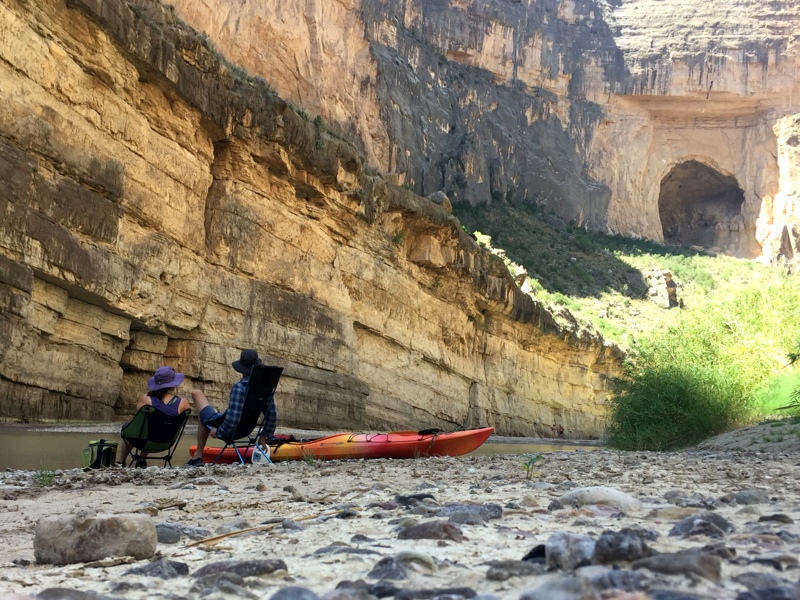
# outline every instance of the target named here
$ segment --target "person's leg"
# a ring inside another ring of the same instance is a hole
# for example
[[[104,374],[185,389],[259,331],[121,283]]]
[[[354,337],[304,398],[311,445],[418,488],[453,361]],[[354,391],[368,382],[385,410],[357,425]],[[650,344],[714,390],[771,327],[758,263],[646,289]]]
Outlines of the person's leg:
[[[117,462],[124,466],[129,455],[132,449],[132,446],[126,439],[122,438],[122,442],[120,445],[120,455]]]
[[[210,406],[209,402],[203,391],[196,389],[191,391],[192,400],[194,404],[196,410],[199,415],[205,407]]]
[[[199,390],[192,390],[192,398],[199,415],[199,419],[197,435],[197,446],[195,451],[192,456],[192,460],[201,459],[202,461],[203,451],[210,434],[209,423],[213,426],[218,426],[221,418],[224,419],[224,416],[213,409],[204,393]]]
[[[192,390],[191,394],[193,402],[200,418],[198,425],[197,436],[197,449],[191,458],[202,458],[202,453],[209,436],[209,429],[205,427],[202,421],[202,413],[203,409],[210,406],[210,403],[204,393],[200,390]]]

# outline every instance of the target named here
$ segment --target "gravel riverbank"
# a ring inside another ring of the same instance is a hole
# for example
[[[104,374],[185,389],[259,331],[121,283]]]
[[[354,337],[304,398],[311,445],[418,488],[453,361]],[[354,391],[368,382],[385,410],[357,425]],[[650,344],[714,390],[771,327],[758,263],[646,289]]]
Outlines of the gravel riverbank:
[[[0,592],[43,598],[298,598],[441,598],[678,600],[692,598],[741,600],[800,597],[798,558],[800,554],[800,453],[796,447],[770,451],[710,450],[670,453],[622,453],[605,450],[549,453],[529,469],[520,455],[425,459],[278,463],[268,467],[206,466],[201,468],[74,470],[58,472],[50,482],[46,473],[15,471],[0,473]],[[36,563],[34,533],[41,518],[61,516],[81,520],[85,512],[149,516],[158,534],[156,553],[147,559],[111,558],[60,566]],[[249,528],[255,529],[214,540],[208,538]]]

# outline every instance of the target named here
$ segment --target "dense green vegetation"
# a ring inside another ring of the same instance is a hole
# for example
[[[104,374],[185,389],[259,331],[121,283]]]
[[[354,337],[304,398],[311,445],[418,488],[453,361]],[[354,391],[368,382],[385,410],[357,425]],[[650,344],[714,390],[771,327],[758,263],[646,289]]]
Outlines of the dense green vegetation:
[[[686,447],[762,416],[788,400],[784,386],[787,361],[784,350],[788,342],[800,333],[797,310],[800,306],[800,283],[795,277],[765,285],[750,285],[736,291],[726,298],[712,299],[700,309],[686,312],[678,324],[643,340],[633,351],[627,365],[627,378],[621,380],[611,406],[611,423],[608,433],[608,444],[621,449],[672,449]]]
[[[454,206],[455,213],[480,242],[502,250],[513,273],[527,272],[532,292],[540,301],[566,306],[586,327],[594,328],[629,351],[625,374],[617,383],[616,395],[611,403],[607,443],[616,448],[665,450],[686,447],[742,424],[763,418],[789,403],[797,382],[788,359],[800,337],[800,278],[754,262],[713,256],[698,250],[588,232],[566,223],[534,206],[521,203],[496,202],[488,206]],[[669,270],[677,284],[682,308],[665,309],[647,299],[646,275],[650,269]]]

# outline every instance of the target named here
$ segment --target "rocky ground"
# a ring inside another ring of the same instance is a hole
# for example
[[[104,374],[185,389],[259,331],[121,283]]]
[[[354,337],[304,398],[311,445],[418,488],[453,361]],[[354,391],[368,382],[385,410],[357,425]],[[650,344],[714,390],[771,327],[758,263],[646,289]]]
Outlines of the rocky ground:
[[[800,599],[798,556],[800,552],[800,439],[787,445],[784,435],[779,447],[757,450],[708,449],[676,453],[621,453],[605,450],[550,453],[531,466],[526,455],[426,459],[281,463],[266,467],[206,466],[201,468],[74,470],[55,473],[13,471],[0,474],[0,596],[50,599],[245,598],[370,600],[374,598],[482,598],[544,600]],[[146,557],[111,557],[63,565],[37,563],[37,557],[73,559],[82,552],[111,550],[128,534],[140,541],[152,536],[152,549]],[[99,531],[90,544],[71,540],[93,521],[115,517],[118,529]]]

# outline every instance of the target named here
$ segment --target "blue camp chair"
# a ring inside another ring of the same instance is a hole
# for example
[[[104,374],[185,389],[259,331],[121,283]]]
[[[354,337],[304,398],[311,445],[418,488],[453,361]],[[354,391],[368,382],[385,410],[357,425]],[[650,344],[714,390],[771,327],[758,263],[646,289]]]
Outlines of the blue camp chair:
[[[218,462],[224,451],[229,446],[233,446],[240,463],[245,464],[244,457],[249,449],[256,444],[259,438],[263,436],[266,423],[265,415],[270,402],[274,402],[274,394],[283,370],[281,367],[262,365],[255,365],[252,370],[250,375],[246,397],[239,422],[232,436],[227,439],[222,439],[225,444],[216,458],[214,464]]]

